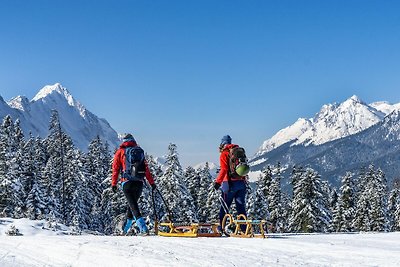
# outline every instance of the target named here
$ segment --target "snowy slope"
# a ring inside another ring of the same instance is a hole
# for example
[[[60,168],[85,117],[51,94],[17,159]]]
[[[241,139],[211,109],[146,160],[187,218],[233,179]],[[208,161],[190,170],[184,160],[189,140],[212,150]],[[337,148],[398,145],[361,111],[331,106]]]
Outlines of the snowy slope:
[[[26,135],[30,131],[34,136],[38,135],[44,137],[48,134],[49,120],[53,109],[58,111],[62,127],[72,138],[75,144],[81,149],[86,150],[88,143],[98,135],[100,136],[102,140],[108,141],[111,149],[119,144],[118,136],[106,120],[99,118],[89,111],[78,101],[73,97],[67,89],[58,83],[43,87],[30,102],[25,96],[17,96],[6,103],[0,100],[0,114],[1,118],[8,114],[12,116],[15,121],[18,117],[21,121],[21,125]]]
[[[271,138],[265,141],[256,154],[256,157],[268,152],[286,143],[291,142],[291,145],[319,145],[357,133],[366,129],[382,120],[387,113],[383,112],[390,108],[387,106],[376,104],[372,106],[366,104],[355,95],[340,104],[330,104],[324,105],[314,118],[308,119],[301,118],[292,125],[281,130]]]
[[[15,266],[150,266],[268,266],[400,266],[400,241],[400,233],[344,234],[316,235],[273,235],[266,239],[214,238],[196,238],[192,239],[160,237],[156,236],[141,237],[97,236],[86,235],[75,236],[40,233],[47,230],[29,230],[30,235],[20,236],[0,236],[0,266],[6,267]],[[0,224],[0,231],[3,232],[5,226]]]

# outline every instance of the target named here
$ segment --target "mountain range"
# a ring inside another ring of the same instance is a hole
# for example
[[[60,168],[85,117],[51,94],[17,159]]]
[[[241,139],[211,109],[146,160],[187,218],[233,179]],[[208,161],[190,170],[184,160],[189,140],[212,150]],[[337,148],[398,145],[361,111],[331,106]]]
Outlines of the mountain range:
[[[266,165],[274,165],[280,162],[286,178],[286,184],[293,166],[297,165],[305,167],[311,167],[318,171],[322,177],[326,179],[334,185],[339,186],[340,178],[346,171],[351,171],[357,174],[361,168],[372,163],[384,171],[389,181],[400,176],[400,104],[393,105],[387,102],[378,102],[367,104],[355,95],[341,103],[324,105],[314,117],[309,119],[303,118],[298,119],[294,124],[281,130],[271,138],[265,141],[250,162],[254,171],[262,170]]]
[[[87,109],[71,95],[69,91],[59,83],[55,83],[57,84],[44,86],[31,100],[24,96],[18,96],[6,102],[0,95],[0,119],[9,114],[14,120],[19,119],[26,137],[30,132],[35,136],[46,137],[48,134],[49,123],[52,110],[57,110],[58,112],[62,129],[71,137],[75,145],[86,152],[88,144],[98,135],[103,141],[107,141],[110,145],[110,149],[114,149],[119,143],[118,134],[105,119],[99,118]]]
[[[272,137],[264,141],[250,161],[253,173],[261,170],[266,166],[281,163],[286,184],[293,165],[308,166],[313,168],[334,185],[338,186],[342,175],[347,171],[358,173],[361,168],[372,163],[384,171],[389,181],[400,176],[400,103],[393,105],[388,102],[375,102],[368,105],[355,95],[343,102],[324,105],[318,113],[312,118],[300,118],[293,124],[279,131]],[[117,133],[105,119],[99,118],[87,109],[71,95],[67,89],[60,84],[44,86],[31,100],[23,96],[18,96],[6,102],[0,95],[0,118],[10,114],[14,121],[18,118],[26,136],[30,132],[35,136],[47,137],[49,124],[52,109],[58,111],[62,128],[72,139],[78,148],[86,150],[89,143],[98,135],[110,144],[110,149],[116,148],[120,141]],[[210,164],[213,174],[217,167]]]

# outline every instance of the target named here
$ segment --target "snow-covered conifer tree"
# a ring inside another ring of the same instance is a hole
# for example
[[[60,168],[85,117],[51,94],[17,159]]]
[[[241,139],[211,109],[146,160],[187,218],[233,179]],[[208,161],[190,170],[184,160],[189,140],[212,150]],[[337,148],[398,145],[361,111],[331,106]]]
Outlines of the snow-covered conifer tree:
[[[387,203],[386,194],[387,196],[386,181],[384,174],[380,169],[375,170],[375,166],[371,164],[366,172],[362,171],[358,180],[359,184],[354,222],[353,223],[354,228],[359,231],[383,231],[387,230],[387,212],[386,207]]]
[[[219,222],[219,216],[220,206],[219,198],[221,194],[220,190],[215,190],[214,187],[213,183],[209,183],[207,199],[206,203],[205,208],[201,213],[201,217],[206,218],[206,221],[211,222]]]
[[[90,190],[88,186],[90,179],[88,179],[90,175],[86,169],[84,164],[82,164],[83,160],[83,153],[74,148],[70,139],[63,144],[66,152],[65,159],[65,199],[66,224],[72,225],[77,229],[89,229],[88,225],[90,224],[90,212],[92,207],[92,203],[95,198],[92,191]]]
[[[263,187],[259,185],[262,178],[262,176],[261,175],[259,179],[256,183],[256,187],[255,189],[249,197],[247,204],[247,214],[248,218],[257,219],[269,219],[270,216],[268,210],[268,201],[265,195],[264,196]]]
[[[97,231],[102,231],[103,227],[103,215],[101,211],[102,194],[105,189],[111,185],[107,184],[101,183],[110,176],[111,163],[111,157],[106,144],[103,143],[99,136],[96,136],[89,144],[88,148],[88,152],[83,161],[83,165],[86,169],[87,175],[85,178],[87,185],[87,189],[91,196],[93,200],[88,203],[90,214],[88,224],[89,229]]]
[[[390,192],[388,200],[388,230],[391,231],[400,231],[400,218],[398,213],[400,206],[400,179],[398,178],[394,180],[392,189]]]
[[[259,178],[258,182],[258,186],[263,192],[265,197],[268,198],[269,192],[269,188],[271,184],[272,180],[272,171],[270,167],[271,166],[266,166],[262,171],[262,173]]]
[[[197,220],[196,215],[194,204],[194,201],[185,185],[184,180],[184,173],[178,158],[177,147],[175,144],[170,144],[168,148],[168,154],[166,158],[166,164],[167,166],[163,176],[159,180],[159,189],[172,213],[173,219],[176,221],[189,222]]]
[[[198,217],[200,222],[209,222],[210,220],[208,217],[207,208],[207,204],[209,192],[209,191],[211,187],[211,190],[215,191],[213,187],[213,181],[210,172],[209,164],[207,162],[204,167],[197,170],[198,176],[199,174],[200,180],[199,187],[197,191],[197,206],[198,204],[197,211]]]
[[[146,190],[140,200],[139,205],[145,209],[147,215],[150,219],[150,228],[152,225],[154,220],[157,216],[157,219],[161,219],[160,217],[165,209],[163,205],[161,197],[158,193],[158,189],[152,192],[150,188],[151,187],[147,187],[148,190],[146,195]],[[146,154],[146,158],[149,169],[152,174],[155,181],[157,187],[159,187],[159,181],[163,175],[162,166],[155,160],[153,156]]]
[[[311,168],[307,168],[305,172],[301,175],[300,179],[296,181],[293,194],[294,194],[292,205],[292,212],[289,219],[289,226],[292,231],[297,232],[325,232],[328,230],[330,223],[330,213],[326,204],[327,200],[323,198],[324,194],[322,188],[320,175]]]
[[[47,194],[49,202],[48,205],[48,209],[54,214],[55,218],[64,220],[66,216],[65,201],[65,170],[64,157],[65,159],[64,140],[69,139],[63,131],[62,131],[57,111],[53,109],[50,121],[49,130],[49,134],[43,141],[45,147],[46,147],[48,155],[48,160],[42,174],[43,180],[45,181]]]
[[[387,181],[385,175],[381,169],[378,169],[375,174],[372,185],[375,189],[372,194],[371,205],[371,223],[372,231],[388,231],[387,222],[387,197],[388,193],[387,188]]]
[[[353,225],[355,209],[355,188],[353,180],[353,174],[350,172],[348,172],[342,177],[341,182],[340,192],[336,206],[334,211],[333,220],[333,230],[339,232],[349,232],[353,231]]]
[[[3,122],[0,128],[0,195],[0,215],[19,218],[23,216],[22,209],[24,204],[25,194],[20,180],[21,168],[19,160],[21,152],[18,138],[15,132],[14,124],[10,115],[4,117]]]
[[[269,188],[268,201],[270,216],[270,222],[272,223],[273,229],[277,232],[283,232],[286,227],[286,216],[282,201],[281,182],[281,178],[280,163],[278,163],[276,167],[276,172],[272,179],[271,184]]]
[[[200,177],[199,173],[192,167],[190,166],[185,169],[183,178],[186,186],[189,191],[189,192],[193,199],[193,203],[195,207],[196,212],[197,211],[199,207],[198,202],[198,193],[200,186]]]

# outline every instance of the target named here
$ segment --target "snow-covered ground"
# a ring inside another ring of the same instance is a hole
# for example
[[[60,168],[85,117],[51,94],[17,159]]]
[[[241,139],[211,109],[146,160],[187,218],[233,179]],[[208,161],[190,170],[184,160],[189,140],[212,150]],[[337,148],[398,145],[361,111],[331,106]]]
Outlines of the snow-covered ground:
[[[155,236],[143,237],[100,236],[88,235],[74,236],[41,229],[43,222],[24,220],[3,219],[0,225],[0,266],[353,266],[400,266],[400,233],[341,234],[317,235],[273,235],[266,239],[214,238],[172,238]],[[24,236],[4,236],[4,231],[8,229],[12,221]]]

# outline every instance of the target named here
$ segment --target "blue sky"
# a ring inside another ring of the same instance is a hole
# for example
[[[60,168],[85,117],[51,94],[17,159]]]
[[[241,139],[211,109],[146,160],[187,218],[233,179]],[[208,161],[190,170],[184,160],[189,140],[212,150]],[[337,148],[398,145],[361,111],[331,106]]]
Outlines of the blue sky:
[[[0,4],[0,95],[7,99],[17,95],[24,95],[31,99],[43,85],[60,82],[82,103],[95,114],[108,120],[117,132],[132,132],[146,151],[157,156],[165,154],[169,142],[177,143],[183,165],[207,161],[218,162],[218,145],[221,137],[229,132],[234,142],[245,147],[251,156],[264,140],[301,117],[312,117],[323,104],[343,101],[355,94],[367,102],[385,100],[395,103],[400,102],[400,1],[306,1],[286,0],[266,1],[172,1],[36,1],[2,0]]]

